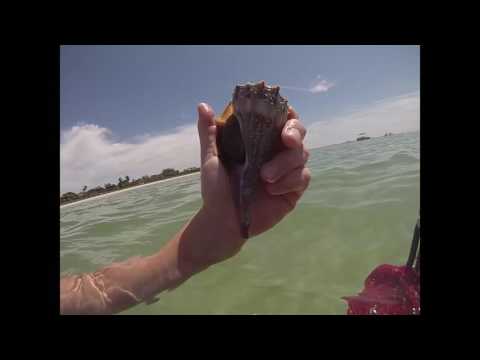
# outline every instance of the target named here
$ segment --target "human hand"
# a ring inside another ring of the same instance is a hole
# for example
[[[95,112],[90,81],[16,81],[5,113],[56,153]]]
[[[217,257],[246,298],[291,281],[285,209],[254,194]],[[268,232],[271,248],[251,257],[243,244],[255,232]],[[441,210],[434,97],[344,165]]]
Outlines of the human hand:
[[[298,114],[289,106],[288,119],[281,133],[282,139],[285,149],[262,167],[261,172],[262,183],[257,189],[251,208],[251,216],[250,235],[254,236],[264,232],[272,227],[295,208],[296,204],[308,186],[310,179],[310,171],[305,165],[310,154],[303,144],[306,131],[298,119]],[[211,263],[219,262],[236,254],[245,242],[241,235],[239,221],[239,215],[233,200],[230,176],[239,176],[234,173],[229,175],[219,159],[216,141],[216,128],[213,109],[206,104],[202,103],[198,107],[199,116],[198,123],[201,151],[201,184],[203,203],[202,213],[210,227],[222,236],[209,237],[212,241],[202,240],[204,244],[199,244],[208,254]]]

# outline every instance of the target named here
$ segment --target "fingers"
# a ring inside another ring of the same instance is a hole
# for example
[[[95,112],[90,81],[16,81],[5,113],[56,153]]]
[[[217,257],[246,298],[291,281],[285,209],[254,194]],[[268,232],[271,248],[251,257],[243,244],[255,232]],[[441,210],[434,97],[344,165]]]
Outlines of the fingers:
[[[266,184],[266,191],[272,195],[281,195],[296,192],[302,193],[308,187],[311,177],[311,173],[309,169],[304,167],[296,169],[277,182],[273,184]]]
[[[300,167],[304,166],[308,160],[309,156],[309,152],[302,145],[300,148],[294,149],[288,149],[283,151],[277,155],[270,161],[263,166],[261,170],[261,176],[264,180],[268,182],[273,183],[293,170]]]
[[[282,140],[285,146],[289,148],[297,148],[301,147],[304,138],[306,134],[306,129],[297,118],[288,119],[282,131]]]
[[[208,104],[204,103],[200,103],[198,106],[198,112],[199,116],[198,121],[198,130],[200,142],[201,154],[201,161],[202,165],[206,161],[213,156],[217,156],[216,139],[216,129],[214,117],[214,113],[212,109]]]

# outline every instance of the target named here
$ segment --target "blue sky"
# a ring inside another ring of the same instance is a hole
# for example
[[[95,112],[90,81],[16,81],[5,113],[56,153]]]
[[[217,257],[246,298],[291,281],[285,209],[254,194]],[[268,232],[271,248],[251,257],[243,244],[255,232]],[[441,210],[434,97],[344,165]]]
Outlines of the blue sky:
[[[199,165],[193,146],[199,143],[193,128],[196,122],[196,105],[202,101],[210,103],[216,112],[221,112],[228,101],[236,84],[261,80],[281,86],[281,92],[297,110],[306,127],[312,129],[307,136],[311,148],[352,139],[359,131],[366,131],[375,136],[388,131],[396,132],[416,130],[419,126],[419,46],[62,46],[60,54],[61,105],[60,114],[62,136],[61,149],[61,191],[79,191],[80,183],[91,186],[103,185],[103,181],[114,181],[127,170],[131,177],[159,172],[168,165],[178,168]],[[185,144],[169,154],[167,143],[179,145],[182,140]],[[103,167],[98,167],[99,158],[103,159]]]

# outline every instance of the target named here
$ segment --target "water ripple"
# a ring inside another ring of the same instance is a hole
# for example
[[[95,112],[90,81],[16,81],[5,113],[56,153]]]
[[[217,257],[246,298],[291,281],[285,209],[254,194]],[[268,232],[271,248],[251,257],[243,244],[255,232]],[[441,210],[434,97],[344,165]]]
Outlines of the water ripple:
[[[412,230],[418,215],[420,179],[419,133],[412,133],[373,139],[364,142],[341,144],[312,150],[308,165],[312,171],[310,186],[294,211],[270,231],[250,240],[239,255],[194,277],[173,292],[166,294],[159,302],[149,306],[139,305],[125,313],[233,313],[258,314],[281,313],[304,314],[310,313],[343,314],[346,308],[341,296],[356,294],[361,288],[366,275],[379,263],[403,263],[408,253]],[[151,254],[180,229],[184,224],[201,207],[200,176],[191,176],[128,191],[62,208],[60,219],[60,257],[62,274],[95,270],[114,261],[120,261],[132,256]]]

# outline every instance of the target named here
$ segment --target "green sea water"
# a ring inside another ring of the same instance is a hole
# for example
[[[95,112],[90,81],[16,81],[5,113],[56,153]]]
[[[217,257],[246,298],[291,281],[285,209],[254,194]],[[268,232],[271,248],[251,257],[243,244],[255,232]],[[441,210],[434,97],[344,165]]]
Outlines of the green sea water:
[[[340,297],[359,293],[366,277],[377,265],[384,263],[402,264],[406,261],[420,204],[420,138],[417,132],[329,146],[312,150],[308,165],[312,171],[312,178],[309,188],[293,212],[271,230],[250,240],[237,256],[196,275],[173,291],[160,294],[159,301],[150,305],[140,304],[120,314],[346,314],[346,304]],[[191,176],[177,179],[61,208],[60,227],[60,261],[61,275],[94,271],[105,265],[137,255],[149,255],[156,251],[178,231],[201,205],[199,174]]]

